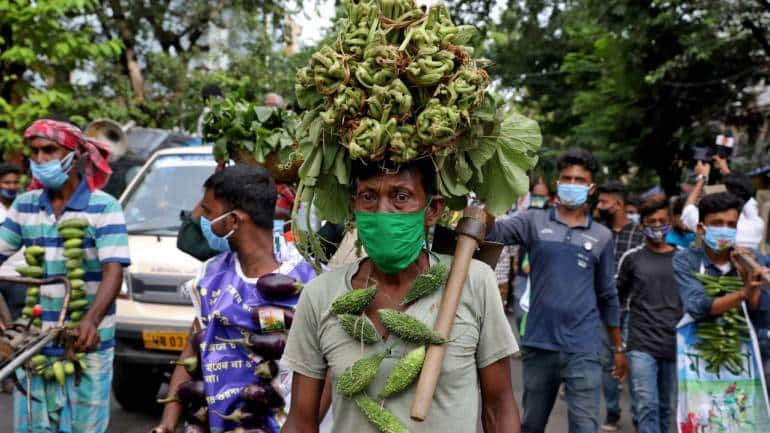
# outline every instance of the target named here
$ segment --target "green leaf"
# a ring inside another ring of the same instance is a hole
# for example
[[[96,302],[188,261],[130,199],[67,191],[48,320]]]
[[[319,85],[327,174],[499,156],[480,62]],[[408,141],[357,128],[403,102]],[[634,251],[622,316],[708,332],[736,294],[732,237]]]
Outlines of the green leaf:
[[[484,182],[474,188],[479,197],[486,205],[487,210],[493,215],[501,215],[511,208],[518,198],[527,192],[529,185],[529,180],[525,171],[514,162],[508,160],[501,150],[498,150],[495,155],[483,168]]]
[[[320,147],[314,147],[308,154],[304,155],[305,159],[299,171],[299,176],[306,185],[311,186],[315,186],[318,177],[320,176],[323,163],[323,156]]]
[[[455,165],[451,163],[445,163],[439,171],[439,189],[443,196],[462,196],[470,192],[465,182],[461,180]]]
[[[312,108],[316,106],[323,101],[323,96],[313,89],[309,89],[302,86],[296,83],[295,88],[295,93],[297,100],[298,105],[303,109],[308,109]]]
[[[506,118],[501,126],[500,133],[496,141],[497,147],[495,153],[482,169],[483,183],[477,175],[475,190],[486,204],[488,211],[494,215],[500,215],[507,211],[518,198],[527,192],[529,185],[529,180],[526,172],[538,162],[537,151],[540,147],[542,140],[538,123],[517,113],[512,113]]]
[[[266,123],[272,116],[276,114],[278,108],[266,106],[254,106],[254,113],[256,114],[257,120],[261,123]]]
[[[327,220],[339,224],[344,223],[348,216],[350,205],[351,196],[350,190],[347,184],[341,185],[335,176],[322,176],[319,180],[316,189],[314,204],[317,210],[318,216],[321,220]]]
[[[524,161],[522,165],[528,169],[535,166],[538,160],[537,152],[540,148],[542,144],[542,137],[539,126],[537,122],[522,115],[517,113],[511,113],[502,123],[497,141],[499,150],[500,148],[508,155],[510,160],[519,161]]]

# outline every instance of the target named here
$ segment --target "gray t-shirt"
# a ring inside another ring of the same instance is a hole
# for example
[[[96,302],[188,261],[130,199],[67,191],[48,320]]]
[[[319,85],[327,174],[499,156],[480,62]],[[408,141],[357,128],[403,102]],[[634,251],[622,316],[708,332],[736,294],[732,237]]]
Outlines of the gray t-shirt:
[[[451,334],[441,374],[428,417],[424,422],[413,422],[409,416],[415,385],[403,392],[386,399],[384,407],[391,411],[412,433],[431,432],[466,433],[476,431],[480,404],[480,391],[478,370],[514,353],[518,350],[510,325],[504,313],[494,271],[485,264],[474,260],[471,264]],[[401,357],[416,346],[402,341],[392,333],[385,342],[364,346],[346,334],[329,308],[336,298],[352,289],[351,282],[359,267],[360,260],[321,275],[306,285],[300,298],[282,361],[289,368],[305,376],[323,380],[328,369],[335,384],[338,377],[359,358],[394,346],[390,356],[382,362],[376,378],[366,391],[373,399],[383,387],[388,375]],[[369,423],[352,400],[339,395],[335,391],[333,396],[334,418],[333,432],[377,433],[377,429]],[[439,291],[410,305],[406,312],[431,327],[436,319],[443,290]],[[452,261],[450,256],[438,256],[442,262]]]

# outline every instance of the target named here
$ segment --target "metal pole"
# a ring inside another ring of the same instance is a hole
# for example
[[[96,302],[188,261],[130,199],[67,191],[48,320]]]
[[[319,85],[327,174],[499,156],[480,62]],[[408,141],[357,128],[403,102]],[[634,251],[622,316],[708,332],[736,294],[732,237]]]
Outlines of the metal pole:
[[[4,379],[14,372],[16,368],[20,367],[23,363],[45,347],[49,342],[53,340],[57,332],[49,332],[33,345],[29,347],[6,364],[0,371],[0,380]]]
[[[28,424],[27,429],[28,433],[33,433],[33,424],[32,407],[31,374],[29,366],[25,367],[26,391],[26,400],[27,422]]]

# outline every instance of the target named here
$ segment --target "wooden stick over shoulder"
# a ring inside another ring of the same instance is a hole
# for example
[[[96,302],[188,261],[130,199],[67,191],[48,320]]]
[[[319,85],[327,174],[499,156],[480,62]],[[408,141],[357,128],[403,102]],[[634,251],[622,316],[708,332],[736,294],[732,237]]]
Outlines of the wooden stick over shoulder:
[[[753,271],[754,269],[761,268],[761,266],[754,258],[751,254],[745,253],[735,254],[735,260],[739,262],[741,266],[742,266],[748,270]],[[762,277],[765,287],[770,289],[770,274],[763,274]]]
[[[463,287],[468,274],[468,270],[475,251],[478,246],[484,239],[486,231],[485,221],[486,213],[484,209],[479,207],[469,207],[464,210],[464,215],[458,224],[456,231],[458,238],[450,272],[442,298],[440,307],[434,328],[437,333],[445,338],[450,335],[461,296]],[[433,345],[428,348],[425,361],[419,378],[411,411],[411,418],[417,421],[424,421],[427,417],[428,413],[442,368],[444,356],[446,351],[446,344],[442,345]]]

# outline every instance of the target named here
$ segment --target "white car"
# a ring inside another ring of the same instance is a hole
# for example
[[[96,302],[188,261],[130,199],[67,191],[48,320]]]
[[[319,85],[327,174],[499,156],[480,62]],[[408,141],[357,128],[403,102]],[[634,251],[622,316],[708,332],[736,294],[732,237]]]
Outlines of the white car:
[[[161,384],[167,380],[172,368],[170,361],[177,359],[185,343],[194,315],[190,300],[181,295],[179,286],[195,277],[201,266],[201,262],[177,249],[176,243],[181,211],[191,211],[202,197],[204,181],[216,170],[211,146],[166,148],[153,154],[130,183],[120,198],[126,219],[131,259],[131,266],[125,270],[124,284],[117,302],[116,325],[116,339],[113,390],[117,400],[125,410],[145,410],[157,407],[155,400]]]

